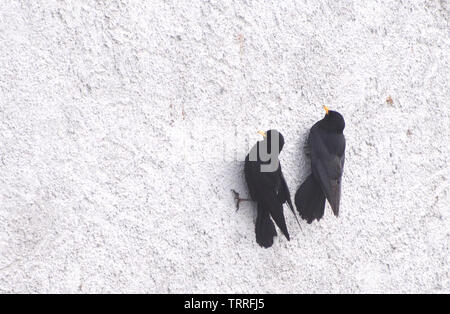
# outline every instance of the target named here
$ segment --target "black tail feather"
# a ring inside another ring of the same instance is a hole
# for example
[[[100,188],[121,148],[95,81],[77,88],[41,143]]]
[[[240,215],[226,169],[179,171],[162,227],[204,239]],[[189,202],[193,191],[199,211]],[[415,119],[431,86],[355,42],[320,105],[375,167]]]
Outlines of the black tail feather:
[[[272,246],[273,242],[273,238],[277,235],[277,231],[275,230],[275,226],[270,218],[269,212],[263,208],[258,204],[258,213],[256,219],[255,231],[256,235],[256,242],[263,247],[268,248]]]
[[[271,218],[272,218],[285,236],[288,241],[290,241],[290,236],[287,227],[283,211],[282,203],[281,205],[280,203],[278,207],[270,207],[270,214]]]
[[[277,234],[274,224],[270,218],[269,211],[263,208],[258,204],[257,218],[255,226],[256,240],[259,245],[263,247],[268,248],[273,245],[273,239]]]
[[[315,219],[319,220],[324,216],[325,201],[326,199],[319,182],[318,183],[312,174],[307,177],[307,178],[300,187],[297,192],[295,196],[295,204],[300,216],[310,224]]]

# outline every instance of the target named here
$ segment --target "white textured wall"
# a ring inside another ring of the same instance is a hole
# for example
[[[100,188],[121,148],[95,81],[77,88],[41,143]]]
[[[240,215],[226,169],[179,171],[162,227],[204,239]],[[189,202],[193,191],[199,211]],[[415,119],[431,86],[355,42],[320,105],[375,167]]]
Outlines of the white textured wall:
[[[0,1],[0,292],[450,292],[450,148],[450,58],[449,1],[409,1],[147,1]],[[258,138],[258,129],[278,128],[287,140],[281,159],[292,195],[310,170],[302,148],[309,127],[323,116],[322,104],[342,112],[346,120],[347,152],[340,217],[336,220],[327,204],[324,221],[299,228],[290,213],[286,213],[292,241],[278,237],[270,250],[259,248],[254,239],[255,205],[245,203],[236,214],[231,187],[246,195],[241,158]],[[385,102],[390,95],[394,103]]]

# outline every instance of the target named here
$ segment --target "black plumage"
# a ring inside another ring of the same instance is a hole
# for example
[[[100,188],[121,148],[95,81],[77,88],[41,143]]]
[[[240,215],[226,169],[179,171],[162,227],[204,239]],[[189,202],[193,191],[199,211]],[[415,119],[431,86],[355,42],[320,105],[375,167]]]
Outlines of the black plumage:
[[[303,183],[298,190],[295,196],[295,201],[296,207],[301,217],[311,224],[314,219],[320,220],[324,216],[325,199],[327,199],[335,215],[338,216],[340,203],[341,189],[341,182],[345,158],[345,149],[346,143],[343,131],[345,127],[345,121],[341,114],[335,111],[328,110],[328,108],[324,106],[326,113],[325,117],[321,120],[314,124],[310,131],[308,139],[308,149],[311,160],[311,168],[312,172]]]
[[[246,157],[244,169],[246,179],[251,199],[257,203],[257,217],[255,226],[256,238],[257,243],[266,248],[271,247],[273,243],[273,239],[277,234],[273,220],[288,240],[290,239],[283,211],[283,204],[287,202],[290,208],[295,215],[288,187],[282,172],[280,163],[278,157],[284,145],[284,139],[281,133],[275,130],[270,130],[265,133],[259,132],[265,137],[263,141],[257,142]],[[271,165],[273,165],[272,169],[265,169]]]

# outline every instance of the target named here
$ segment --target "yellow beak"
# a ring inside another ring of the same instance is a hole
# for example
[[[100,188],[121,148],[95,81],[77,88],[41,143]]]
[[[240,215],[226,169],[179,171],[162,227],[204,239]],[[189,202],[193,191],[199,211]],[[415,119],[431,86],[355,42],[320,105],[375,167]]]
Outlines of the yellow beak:
[[[257,133],[261,135],[265,138],[267,137],[267,134],[263,131],[258,131]]]
[[[324,105],[323,107],[326,112],[327,116],[329,114],[329,110],[327,106]]]

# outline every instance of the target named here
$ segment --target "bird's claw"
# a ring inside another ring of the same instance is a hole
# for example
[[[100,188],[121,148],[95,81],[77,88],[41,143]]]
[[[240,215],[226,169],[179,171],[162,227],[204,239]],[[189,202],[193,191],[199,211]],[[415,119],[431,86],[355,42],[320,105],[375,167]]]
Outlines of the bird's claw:
[[[234,199],[236,200],[236,211],[240,210],[239,209],[240,202],[242,201],[240,197],[239,198],[240,194],[233,189],[230,190],[232,191],[234,195]]]
[[[250,198],[240,198],[240,194],[233,189],[231,191],[233,192],[234,196],[234,197],[237,201],[237,205],[236,203],[237,208],[236,211],[240,210],[239,209],[239,206],[241,202],[246,201],[254,201]]]

